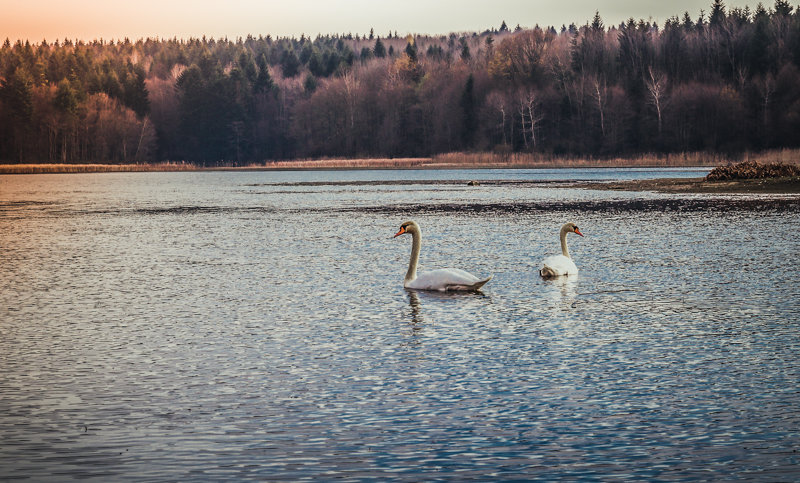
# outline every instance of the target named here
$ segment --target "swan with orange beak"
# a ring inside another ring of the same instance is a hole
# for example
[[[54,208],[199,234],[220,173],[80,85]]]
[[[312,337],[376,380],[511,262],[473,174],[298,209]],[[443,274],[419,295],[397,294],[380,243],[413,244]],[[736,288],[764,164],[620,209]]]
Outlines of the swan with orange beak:
[[[412,237],[412,249],[409,267],[404,280],[404,287],[408,289],[422,290],[449,291],[477,291],[493,277],[491,275],[485,279],[481,279],[463,270],[453,268],[439,269],[417,273],[421,244],[421,231],[418,224],[412,220],[403,223],[394,237],[410,233]]]
[[[561,255],[555,255],[548,257],[543,260],[543,266],[539,272],[541,277],[548,279],[563,276],[574,275],[578,275],[578,269],[574,262],[570,256],[567,244],[567,233],[574,233],[582,237],[584,236],[580,231],[576,224],[570,222],[563,225],[560,231],[560,238],[562,253]]]

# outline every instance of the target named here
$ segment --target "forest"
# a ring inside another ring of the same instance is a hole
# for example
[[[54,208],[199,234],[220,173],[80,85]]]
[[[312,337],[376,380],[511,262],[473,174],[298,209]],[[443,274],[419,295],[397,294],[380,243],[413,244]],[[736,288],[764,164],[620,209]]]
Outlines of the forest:
[[[800,146],[800,9],[780,0],[773,5],[728,9],[722,0],[714,0],[706,13],[675,15],[659,25],[652,20],[631,20],[606,27],[599,12],[582,26],[513,28],[504,23],[487,31],[436,36],[363,33],[273,38],[269,35],[230,39],[54,40],[4,42],[0,50],[0,163],[133,163],[183,161],[206,166],[234,166],[276,160],[326,158],[415,157],[454,152],[541,153],[562,156],[608,156],[705,151],[731,153]]]

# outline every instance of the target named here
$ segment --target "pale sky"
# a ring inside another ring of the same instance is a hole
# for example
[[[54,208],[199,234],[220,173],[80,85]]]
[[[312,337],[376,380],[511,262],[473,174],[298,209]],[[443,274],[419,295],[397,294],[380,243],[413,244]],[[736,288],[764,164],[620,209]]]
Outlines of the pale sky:
[[[565,0],[546,1],[542,0],[400,0],[392,1],[366,0],[144,0],[120,2],[112,0],[0,0],[0,41],[8,38],[13,42],[19,39],[38,43],[45,39],[50,42],[67,38],[85,40],[159,37],[166,38],[212,37],[233,39],[251,34],[278,37],[341,33],[364,34],[374,27],[375,34],[384,37],[390,31],[400,34],[447,34],[451,32],[476,32],[499,27],[504,19],[509,27],[556,26],[587,23],[598,9],[606,26],[616,25],[630,17],[656,20],[661,24],[672,15],[680,16],[687,10],[696,21],[701,9],[708,13],[712,1],[680,0],[615,0],[611,1]],[[758,2],[726,0],[727,9],[749,5],[753,10]],[[771,8],[774,2],[766,0],[763,5]]]

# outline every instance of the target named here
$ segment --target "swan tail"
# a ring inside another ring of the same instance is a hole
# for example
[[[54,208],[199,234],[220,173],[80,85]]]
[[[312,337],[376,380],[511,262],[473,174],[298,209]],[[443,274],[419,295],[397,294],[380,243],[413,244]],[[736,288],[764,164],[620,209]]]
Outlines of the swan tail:
[[[545,266],[539,270],[540,275],[541,277],[546,279],[553,278],[557,277],[558,275],[551,267]]]
[[[493,278],[493,275],[490,276],[482,280],[480,280],[471,284],[465,284],[451,285],[446,287],[446,291],[476,291],[482,289],[480,288]]]

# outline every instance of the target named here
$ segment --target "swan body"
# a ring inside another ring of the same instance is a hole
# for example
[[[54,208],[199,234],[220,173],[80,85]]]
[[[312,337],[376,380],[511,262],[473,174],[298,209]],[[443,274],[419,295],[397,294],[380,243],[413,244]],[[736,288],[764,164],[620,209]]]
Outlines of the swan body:
[[[577,275],[579,270],[571,258],[568,250],[566,238],[567,234],[571,232],[583,237],[583,235],[574,223],[565,223],[560,230],[560,239],[562,251],[562,255],[555,255],[547,257],[543,261],[543,266],[539,272],[541,277],[546,278],[553,278],[562,276]]]
[[[417,273],[417,268],[421,244],[421,231],[416,222],[408,221],[401,225],[400,230],[393,236],[396,237],[407,233],[412,235],[412,252],[408,270],[404,282],[404,288],[421,290],[450,291],[477,291],[493,277],[491,275],[485,279],[481,279],[461,269],[450,268],[428,271]]]
[[[568,275],[575,275],[578,273],[578,269],[572,259],[563,255],[554,255],[544,259],[542,269],[540,269],[540,275],[545,278],[551,278]]]

